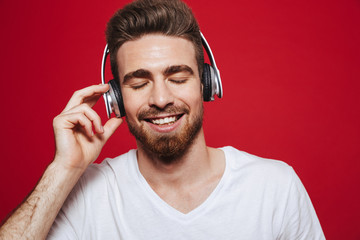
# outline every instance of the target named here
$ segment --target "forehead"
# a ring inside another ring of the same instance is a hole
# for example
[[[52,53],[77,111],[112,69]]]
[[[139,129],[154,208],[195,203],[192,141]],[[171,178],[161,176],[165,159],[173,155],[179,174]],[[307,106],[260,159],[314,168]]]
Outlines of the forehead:
[[[194,45],[188,40],[183,38],[163,35],[159,34],[149,34],[135,40],[125,42],[119,49],[117,53],[117,59],[120,77],[124,76],[128,72],[135,71],[140,68],[152,71],[160,71],[169,66],[174,65],[188,65],[195,71],[197,71]]]

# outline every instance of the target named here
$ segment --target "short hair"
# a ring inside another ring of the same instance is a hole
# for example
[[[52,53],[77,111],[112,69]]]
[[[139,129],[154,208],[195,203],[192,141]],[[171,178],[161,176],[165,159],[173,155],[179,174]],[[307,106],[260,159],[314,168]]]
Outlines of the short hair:
[[[202,46],[199,26],[190,8],[185,3],[180,0],[137,0],[116,11],[108,23],[106,30],[106,38],[110,54],[111,70],[115,80],[119,81],[119,75],[116,56],[119,48],[127,41],[135,40],[147,34],[157,33],[169,36],[181,37],[188,40],[193,43],[195,49],[195,53],[200,79],[202,75],[204,60],[204,55]]]

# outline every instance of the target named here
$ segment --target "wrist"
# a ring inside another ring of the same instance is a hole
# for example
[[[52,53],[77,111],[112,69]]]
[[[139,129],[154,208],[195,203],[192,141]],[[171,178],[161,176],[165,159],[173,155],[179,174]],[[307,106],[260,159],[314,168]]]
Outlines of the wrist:
[[[65,173],[74,174],[82,174],[86,169],[89,165],[89,163],[85,163],[85,162],[73,159],[69,159],[68,157],[64,157],[56,154],[55,155],[53,162],[48,166],[52,165],[53,167],[58,169]]]
[[[75,179],[76,182],[84,172],[86,170],[87,166],[82,166],[71,164],[69,164],[66,160],[56,156],[55,157],[52,163],[48,166],[48,170],[54,173],[61,178],[69,179]]]

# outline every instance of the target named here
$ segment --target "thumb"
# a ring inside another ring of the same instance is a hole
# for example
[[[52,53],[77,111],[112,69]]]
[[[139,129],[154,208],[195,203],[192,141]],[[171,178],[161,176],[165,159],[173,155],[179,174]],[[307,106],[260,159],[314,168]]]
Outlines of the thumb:
[[[118,118],[111,118],[105,123],[104,127],[104,131],[103,136],[105,141],[107,141],[112,135],[118,127],[122,124],[123,120],[124,119]]]

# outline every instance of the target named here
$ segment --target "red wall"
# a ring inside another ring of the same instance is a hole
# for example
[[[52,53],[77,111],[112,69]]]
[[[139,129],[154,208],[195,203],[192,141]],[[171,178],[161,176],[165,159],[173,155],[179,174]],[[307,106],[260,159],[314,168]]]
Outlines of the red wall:
[[[205,132],[208,144],[212,146],[230,145],[257,155],[283,160],[294,167],[309,192],[317,212],[327,239],[360,239],[359,221],[360,145],[360,82],[360,2],[356,0],[281,1],[255,0],[226,1],[186,0],[193,9],[203,31],[212,47],[223,78],[224,99],[205,104]],[[115,10],[123,5],[122,1],[89,1],[0,1],[1,45],[1,118],[0,219],[4,218],[30,191],[52,158],[54,151],[52,127],[52,118],[60,112],[73,92],[77,89],[100,82],[100,61],[105,42],[104,35],[105,24]],[[100,157],[115,156],[136,146],[126,127],[122,126],[105,147]],[[102,102],[95,107],[105,120],[105,111]]]

